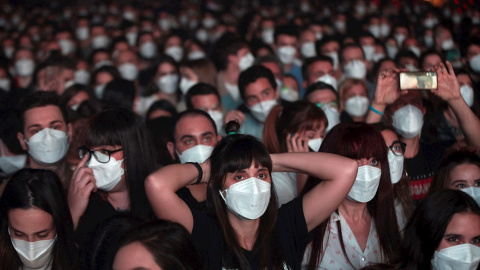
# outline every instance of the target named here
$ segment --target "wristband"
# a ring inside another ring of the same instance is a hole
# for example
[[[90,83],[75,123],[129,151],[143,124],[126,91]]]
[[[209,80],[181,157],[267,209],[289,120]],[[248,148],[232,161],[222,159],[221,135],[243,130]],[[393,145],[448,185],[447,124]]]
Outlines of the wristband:
[[[384,113],[374,108],[370,105],[369,104],[369,109],[375,113],[382,116],[384,115]]]
[[[196,162],[186,162],[189,164],[193,164],[196,168],[198,172],[198,177],[195,183],[191,185],[196,185],[200,183],[202,179],[203,175],[203,171],[200,165]]]

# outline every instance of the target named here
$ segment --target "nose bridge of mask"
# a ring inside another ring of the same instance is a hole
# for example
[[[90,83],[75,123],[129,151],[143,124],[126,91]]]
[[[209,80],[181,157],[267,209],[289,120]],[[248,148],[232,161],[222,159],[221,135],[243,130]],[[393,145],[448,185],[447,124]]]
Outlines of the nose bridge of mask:
[[[475,200],[478,206],[479,205],[480,207],[480,187],[468,187],[460,190],[464,192],[467,194]]]
[[[249,178],[241,181],[231,185],[227,190],[227,194],[228,194],[228,190],[234,190],[238,192],[241,192],[253,194],[258,194],[262,192],[265,192],[270,189],[271,185],[267,182],[263,180],[259,179],[255,177],[251,177]]]
[[[318,138],[312,139],[308,141],[308,145],[313,151],[318,152],[320,147],[321,147],[321,144],[323,140],[324,139],[320,137]]]
[[[467,243],[465,244],[461,244],[446,248],[440,250],[435,252],[439,256],[447,259],[465,263],[469,263],[476,262],[480,261],[480,247],[476,246],[472,244]],[[460,267],[457,269],[465,269]],[[471,269],[477,269],[475,268],[468,268]]]
[[[389,164],[391,180],[392,184],[394,184],[398,183],[401,178],[403,171],[403,167],[404,159],[403,155],[396,155],[390,150],[388,150],[388,154],[387,155]]]
[[[181,163],[192,162],[196,162],[200,163],[203,162],[210,157],[212,150],[213,152],[213,147],[208,145],[198,144],[186,150],[184,150],[180,155],[177,150],[177,154],[179,158]]]
[[[57,236],[51,239],[32,242],[27,241],[19,239],[16,239],[11,236],[10,228],[8,228],[8,232],[10,236],[12,244],[17,252],[27,259],[31,261],[36,259],[42,255],[47,251],[49,247],[53,245],[57,238]]]
[[[360,180],[370,182],[368,181],[373,181],[380,176],[381,176],[381,169],[369,165],[366,165],[358,167],[357,179],[359,179],[360,176],[366,176]]]

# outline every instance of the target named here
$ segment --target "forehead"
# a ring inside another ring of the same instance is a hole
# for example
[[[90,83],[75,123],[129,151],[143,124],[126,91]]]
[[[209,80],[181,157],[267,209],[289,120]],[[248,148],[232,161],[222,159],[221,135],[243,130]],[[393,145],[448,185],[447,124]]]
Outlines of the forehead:
[[[59,107],[54,105],[47,105],[49,106],[38,107],[32,108],[24,112],[25,127],[34,124],[39,124],[43,122],[47,122],[49,123],[54,120],[58,120],[65,121],[65,120]]]
[[[330,62],[326,61],[316,61],[310,65],[308,69],[309,71],[309,73],[314,73],[319,71],[323,71],[324,73],[328,73],[333,70],[333,66]]]
[[[337,101],[336,98],[336,96],[332,91],[328,90],[316,90],[308,95],[308,101],[312,103],[327,103],[333,101]]]
[[[48,213],[44,211],[37,208],[24,209],[18,208],[17,209],[13,209],[8,212],[8,217],[9,225],[15,229],[25,233],[32,233],[41,231],[53,228],[53,217]]]
[[[472,82],[470,78],[467,74],[459,74],[461,75],[457,75],[457,81],[458,79],[459,83],[464,84],[470,84],[471,86]]]
[[[267,68],[271,70],[274,75],[281,75],[280,73],[280,71],[281,73],[280,68],[277,63],[273,62],[265,62],[260,64]]]
[[[293,43],[297,41],[297,37],[290,35],[284,34],[280,34],[279,36],[278,34],[277,40],[280,44],[280,42],[287,43]]]
[[[216,95],[212,94],[209,94],[205,95],[197,95],[193,96],[191,100],[192,104],[195,108],[202,107],[206,105],[216,104],[220,103],[220,101],[218,97]]]
[[[385,141],[386,145],[390,145],[389,146],[393,143],[393,141],[399,140],[399,139],[396,134],[392,131],[388,129],[381,131],[381,133]]]
[[[345,49],[342,54],[344,59],[346,60],[349,59],[356,59],[363,58],[363,53],[361,48],[357,47],[349,47]]]
[[[330,41],[326,43],[322,46],[322,51],[329,52],[337,52],[339,49],[339,43],[335,41]]]
[[[210,120],[202,115],[195,115],[193,116],[186,116],[180,119],[175,126],[175,132],[174,136],[176,141],[180,138],[187,135],[193,136],[202,134],[207,132],[211,132],[215,135],[215,129]]]
[[[260,78],[255,81],[249,84],[245,87],[245,96],[259,95],[262,91],[269,88],[271,89],[273,88],[268,79],[264,78]]]
[[[465,212],[463,213],[457,213],[453,215],[451,220],[446,229],[445,234],[450,234],[454,233],[464,235],[469,235],[476,236],[480,235],[480,216],[477,215],[471,212]]]

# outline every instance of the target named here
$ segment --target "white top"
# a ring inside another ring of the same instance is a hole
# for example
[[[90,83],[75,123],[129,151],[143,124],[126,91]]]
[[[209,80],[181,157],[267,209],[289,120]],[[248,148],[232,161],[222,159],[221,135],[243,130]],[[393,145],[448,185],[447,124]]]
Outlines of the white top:
[[[401,203],[398,199],[395,199],[394,202],[394,206],[396,214],[398,224],[400,232],[403,234],[403,231],[406,225],[407,221],[403,207]]]
[[[330,217],[330,223],[324,237],[323,246],[325,253],[321,262],[319,269],[339,270],[358,269],[372,264],[384,262],[379,245],[378,237],[375,225],[372,218],[367,244],[364,251],[361,250],[354,235],[345,219],[334,211]],[[340,221],[342,231],[342,235],[346,253],[351,264],[348,261],[344,255],[338,235],[337,221]],[[311,244],[307,246],[302,264],[302,270],[307,268],[310,256]]]
[[[290,172],[272,172],[272,179],[274,187],[277,197],[278,207],[292,200],[297,197],[297,188],[296,173]]]

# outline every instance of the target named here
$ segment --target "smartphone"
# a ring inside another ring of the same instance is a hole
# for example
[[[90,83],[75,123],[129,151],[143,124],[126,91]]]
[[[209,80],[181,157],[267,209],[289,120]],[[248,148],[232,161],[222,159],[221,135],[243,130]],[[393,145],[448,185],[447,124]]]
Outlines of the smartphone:
[[[433,71],[419,71],[417,72],[400,72],[399,76],[400,90],[424,90],[437,89],[437,73]]]

